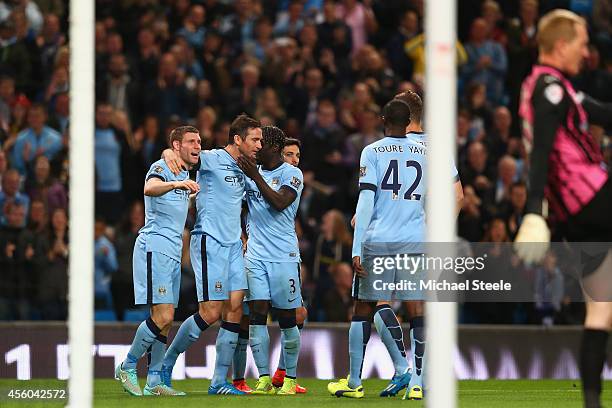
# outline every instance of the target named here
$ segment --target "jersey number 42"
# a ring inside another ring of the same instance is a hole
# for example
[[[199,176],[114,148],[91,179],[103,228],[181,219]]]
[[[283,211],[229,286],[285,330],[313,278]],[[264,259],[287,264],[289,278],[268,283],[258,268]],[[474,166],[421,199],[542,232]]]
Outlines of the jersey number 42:
[[[381,185],[381,190],[392,190],[392,199],[397,201],[402,185],[399,181],[399,167],[398,160],[391,160],[383,178]],[[410,161],[406,161],[406,168],[414,167],[416,170],[416,178],[404,194],[403,198],[406,200],[421,200],[421,194],[413,194],[422,179],[422,168],[420,163],[411,159]]]

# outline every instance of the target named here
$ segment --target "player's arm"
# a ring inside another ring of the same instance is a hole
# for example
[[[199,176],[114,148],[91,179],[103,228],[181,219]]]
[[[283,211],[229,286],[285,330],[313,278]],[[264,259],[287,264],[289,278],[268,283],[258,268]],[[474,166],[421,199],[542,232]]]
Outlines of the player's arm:
[[[518,244],[515,248],[519,257],[528,263],[537,262],[543,258],[547,250],[550,239],[550,232],[543,216],[543,205],[544,193],[548,175],[548,163],[558,127],[563,125],[570,103],[564,90],[558,82],[551,82],[541,87],[537,86],[532,97],[532,104],[534,109],[533,134],[533,145],[530,157],[529,190],[526,208],[527,213],[522,222],[515,240]]]
[[[605,103],[593,98],[586,94],[582,93],[583,99],[582,104],[584,108],[588,115],[589,122],[603,127],[607,128],[612,126],[612,103]]]
[[[195,193],[199,191],[199,185],[195,182],[189,179],[181,181],[165,181],[158,177],[153,176],[148,179],[145,184],[144,189],[144,194],[147,196],[155,197],[163,195],[172,190],[177,189],[185,190],[191,193]]]
[[[353,266],[355,273],[359,276],[363,277],[367,275],[367,272],[361,267],[362,247],[363,239],[371,220],[373,212],[376,187],[368,184],[360,184],[360,190],[355,217],[355,226],[352,251]]]
[[[280,212],[293,203],[297,196],[297,192],[291,187],[284,185],[280,187],[278,191],[273,190],[265,181],[259,172],[253,160],[242,156],[238,158],[237,163],[246,175],[254,181],[265,200],[276,210]]]
[[[462,185],[460,180],[458,178],[454,185],[456,203],[455,212],[455,216],[458,217],[462,207],[464,197]]]

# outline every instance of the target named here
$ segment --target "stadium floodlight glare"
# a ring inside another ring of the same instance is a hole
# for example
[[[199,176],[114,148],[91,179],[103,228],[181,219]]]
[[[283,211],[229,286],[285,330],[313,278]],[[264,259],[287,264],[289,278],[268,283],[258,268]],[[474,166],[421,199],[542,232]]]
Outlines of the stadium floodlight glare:
[[[68,330],[70,357],[70,373],[68,385],[69,407],[83,408],[92,406],[93,384],[93,358],[92,354],[93,332],[93,266],[94,174],[94,146],[93,142],[94,128],[94,1],[78,0],[70,0],[70,163],[69,170],[70,180],[69,191],[70,195],[69,212],[69,311]]]
[[[456,1],[428,0],[425,5],[426,72],[425,97],[425,124],[428,137],[428,191],[427,208],[428,240],[435,242],[455,242],[455,207],[448,204],[455,202],[449,171],[455,152],[456,116]],[[426,403],[428,407],[443,408],[454,408],[456,404],[456,383],[453,364],[453,352],[456,342],[456,304],[449,302],[431,302],[426,305],[427,325],[426,329],[427,347],[427,390]]]

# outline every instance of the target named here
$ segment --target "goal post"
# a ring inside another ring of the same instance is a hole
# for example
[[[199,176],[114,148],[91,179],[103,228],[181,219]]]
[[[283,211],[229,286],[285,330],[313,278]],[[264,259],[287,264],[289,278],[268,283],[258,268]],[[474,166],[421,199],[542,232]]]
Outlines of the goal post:
[[[427,213],[431,215],[427,219],[427,234],[429,242],[454,242],[456,233],[454,206],[450,204],[455,202],[449,163],[454,160],[455,150],[456,118],[456,4],[455,0],[427,0],[425,4],[425,31],[426,61],[425,94],[425,124],[428,136],[428,186]],[[454,408],[456,404],[456,383],[453,362],[457,328],[456,320],[457,312],[456,304],[449,302],[430,302],[426,303],[427,390],[426,403],[428,407],[443,408]]]
[[[69,25],[70,43],[70,82],[69,193],[69,293],[68,336],[70,355],[69,359],[70,373],[68,384],[69,407],[80,408],[93,406],[93,361],[92,350],[94,327],[93,311],[94,247],[94,142],[94,32],[95,28],[94,13],[94,0],[71,0]]]

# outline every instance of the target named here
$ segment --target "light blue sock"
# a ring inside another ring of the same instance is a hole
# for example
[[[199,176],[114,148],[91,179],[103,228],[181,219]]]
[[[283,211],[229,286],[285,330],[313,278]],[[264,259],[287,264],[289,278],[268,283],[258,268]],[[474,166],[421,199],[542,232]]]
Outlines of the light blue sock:
[[[160,330],[150,317],[141,323],[138,328],[134,337],[133,342],[127,356],[126,360],[122,364],[123,369],[135,369],[139,358],[143,356],[155,340],[156,336],[160,334]]]
[[[241,329],[239,335],[238,341],[235,352],[233,358],[233,380],[243,380],[245,377],[246,366],[247,352],[247,348],[249,340],[249,331]]]
[[[195,313],[183,322],[180,327],[170,346],[168,347],[163,360],[163,368],[169,368],[173,367],[179,355],[185,351],[196,341],[197,341],[202,331],[206,330],[210,325],[202,319],[199,313]]]
[[[285,371],[285,355],[284,348],[281,348],[281,351],[279,356],[279,360],[277,368],[278,370],[282,370]],[[301,336],[301,332],[303,328],[303,324],[302,324],[297,325],[297,326],[300,332],[300,336]]]
[[[269,350],[270,340],[267,325],[263,324],[253,324],[249,326],[249,331],[250,345],[260,378],[262,376],[269,375]]]
[[[286,328],[281,328],[281,339],[282,349],[284,350],[286,367],[286,377],[295,379],[297,375],[297,364],[299,356],[300,346],[300,332],[297,326]]]
[[[371,329],[371,324],[366,317],[357,316],[353,316],[349,331],[349,356],[350,370],[349,387],[355,388],[361,385],[361,378],[363,363],[366,347],[370,337]]]
[[[216,356],[215,369],[211,383],[212,387],[227,383],[227,375],[229,368],[232,363],[233,356],[237,345],[240,328],[239,323],[232,323],[223,321],[217,336],[216,343]]]
[[[151,346],[149,356],[149,362],[147,380],[147,386],[152,387],[161,383],[161,372],[162,364],[166,350],[167,336],[159,334]]]
[[[424,320],[422,316],[413,318],[410,322],[411,328],[410,332],[411,340],[411,346],[413,358],[413,370],[410,382],[409,387],[418,386],[423,387],[423,381],[424,373],[426,344],[425,343],[425,333]]]
[[[403,332],[400,324],[395,314],[388,304],[377,307],[377,311],[374,316],[374,322],[377,330],[393,361],[396,376],[404,374],[408,368],[408,364],[403,339]]]

